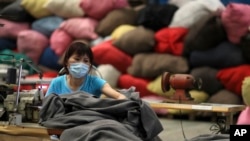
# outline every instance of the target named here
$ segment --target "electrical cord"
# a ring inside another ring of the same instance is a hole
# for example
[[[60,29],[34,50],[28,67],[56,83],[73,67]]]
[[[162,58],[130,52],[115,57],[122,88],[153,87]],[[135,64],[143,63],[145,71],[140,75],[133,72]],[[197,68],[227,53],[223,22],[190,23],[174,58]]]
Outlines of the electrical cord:
[[[180,114],[180,122],[182,131],[183,137],[185,141],[188,141],[186,137],[183,125],[182,117],[183,113],[182,115],[182,110],[181,109],[179,110]],[[183,103],[182,102],[180,96],[179,97],[179,104]]]

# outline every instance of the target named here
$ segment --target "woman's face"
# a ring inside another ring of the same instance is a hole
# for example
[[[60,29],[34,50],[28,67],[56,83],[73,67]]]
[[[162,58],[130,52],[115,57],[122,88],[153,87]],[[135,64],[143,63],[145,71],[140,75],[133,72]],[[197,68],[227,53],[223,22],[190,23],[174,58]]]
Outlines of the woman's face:
[[[82,56],[80,56],[75,53],[69,58],[67,66],[68,64],[68,66],[72,63],[80,63],[81,62],[86,64],[90,66],[91,64],[90,65],[90,60],[88,56],[86,54]]]

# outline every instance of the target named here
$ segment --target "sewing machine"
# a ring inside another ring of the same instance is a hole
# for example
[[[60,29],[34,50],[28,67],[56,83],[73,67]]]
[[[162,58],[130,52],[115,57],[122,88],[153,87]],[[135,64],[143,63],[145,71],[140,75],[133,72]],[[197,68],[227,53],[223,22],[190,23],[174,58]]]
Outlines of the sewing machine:
[[[5,81],[7,82],[0,82],[1,87],[0,94],[0,121],[8,121],[8,124],[16,125],[20,125],[23,122],[37,122],[39,119],[39,108],[42,104],[42,99],[43,101],[44,96],[41,84],[40,87],[30,90],[21,90],[22,81],[24,78],[23,71],[24,73],[23,66],[24,63],[28,65],[39,74],[39,82],[42,82],[42,78],[43,76],[42,72],[35,67],[34,66],[31,61],[27,60],[24,60],[22,57],[20,60],[16,60],[13,55],[5,54],[0,54],[0,55],[4,55],[12,57],[10,58],[12,59],[0,60],[4,62],[8,62],[13,65],[12,66],[4,68],[6,71],[6,76]]]
[[[38,122],[39,118],[39,109],[42,103],[42,99],[44,98],[44,95],[41,89],[33,89],[31,90],[25,90],[20,92],[20,95],[18,99],[17,94],[17,92],[11,93],[13,94],[8,94],[5,96],[2,97],[6,97],[0,101],[1,106],[0,107],[0,120],[3,121],[9,121],[11,125],[12,124],[20,124],[23,122]]]

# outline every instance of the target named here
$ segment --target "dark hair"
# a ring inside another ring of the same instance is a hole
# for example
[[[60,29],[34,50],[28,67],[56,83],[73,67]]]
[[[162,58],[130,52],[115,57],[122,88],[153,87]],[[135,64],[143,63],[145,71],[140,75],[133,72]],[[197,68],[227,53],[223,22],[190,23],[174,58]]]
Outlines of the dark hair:
[[[82,56],[86,54],[89,58],[89,60],[91,64],[90,68],[92,67],[93,61],[94,57],[93,59],[93,54],[91,49],[88,44],[80,41],[75,41],[71,43],[67,49],[64,56],[63,63],[64,68],[66,73],[70,73],[69,72],[67,68],[67,64],[69,59],[73,54],[78,54],[76,55]]]

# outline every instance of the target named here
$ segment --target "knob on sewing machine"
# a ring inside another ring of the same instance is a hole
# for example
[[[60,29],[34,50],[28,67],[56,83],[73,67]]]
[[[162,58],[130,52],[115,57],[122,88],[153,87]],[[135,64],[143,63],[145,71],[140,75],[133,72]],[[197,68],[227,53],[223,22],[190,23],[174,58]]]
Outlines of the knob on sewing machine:
[[[192,101],[194,100],[191,96],[189,92],[189,90],[194,89],[201,89],[202,81],[199,77],[199,79],[195,79],[192,75],[186,74],[172,74],[168,72],[164,72],[162,75],[161,86],[163,92],[166,92],[170,90],[170,88],[173,88],[175,91],[173,95],[168,99],[165,100],[168,102],[173,102],[188,101]]]

